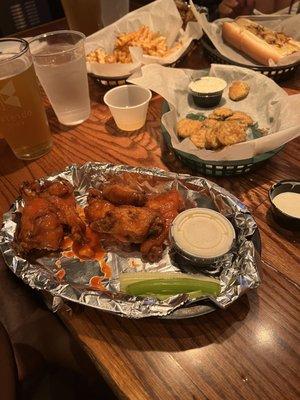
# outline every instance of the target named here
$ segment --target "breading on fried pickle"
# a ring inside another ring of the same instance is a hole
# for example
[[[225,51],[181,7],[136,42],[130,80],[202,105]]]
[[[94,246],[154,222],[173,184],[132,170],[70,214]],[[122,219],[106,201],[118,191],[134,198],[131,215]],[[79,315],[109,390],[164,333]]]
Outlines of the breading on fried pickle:
[[[236,121],[246,125],[246,126],[250,126],[253,125],[254,121],[253,120],[249,115],[245,113],[240,111],[236,111],[231,116],[227,118],[227,121],[232,120],[232,121]]]
[[[197,134],[193,134],[190,138],[194,145],[199,148],[205,148],[206,146],[206,131],[205,127],[204,129],[202,128]]]
[[[177,122],[177,132],[178,136],[182,138],[186,138],[196,134],[198,133],[202,126],[202,122],[201,121],[185,118]]]
[[[219,125],[219,121],[215,119],[212,119],[208,118],[203,121],[203,126],[207,127],[208,128],[214,128],[218,126]]]
[[[246,98],[249,93],[250,89],[249,85],[245,82],[241,81],[234,81],[230,87],[229,88],[229,98],[234,101],[239,101],[245,98]]]
[[[219,141],[222,145],[226,146],[231,145],[242,142],[246,140],[246,126],[236,121],[229,121],[227,120],[221,123],[216,133]]]
[[[218,139],[217,134],[219,129],[221,128],[217,127],[214,127],[216,128],[211,128],[207,129],[206,136],[206,149],[208,149],[215,150],[222,146],[221,145],[220,141]]]
[[[211,119],[222,120],[224,120],[232,115],[233,115],[233,111],[230,109],[225,107],[221,107],[216,109],[209,115],[210,120]]]

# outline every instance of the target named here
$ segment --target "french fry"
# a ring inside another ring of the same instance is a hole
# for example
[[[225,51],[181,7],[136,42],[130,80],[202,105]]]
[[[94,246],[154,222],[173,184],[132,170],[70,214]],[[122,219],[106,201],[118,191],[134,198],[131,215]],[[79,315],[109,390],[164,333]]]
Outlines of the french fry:
[[[113,53],[109,54],[102,49],[95,50],[89,53],[86,58],[88,62],[109,63],[132,63],[132,58],[129,50],[129,46],[142,48],[143,54],[158,57],[166,57],[176,50],[182,45],[180,42],[176,42],[171,48],[167,46],[166,38],[157,32],[152,32],[148,26],[143,25],[136,31],[127,33],[123,33],[117,36]]]

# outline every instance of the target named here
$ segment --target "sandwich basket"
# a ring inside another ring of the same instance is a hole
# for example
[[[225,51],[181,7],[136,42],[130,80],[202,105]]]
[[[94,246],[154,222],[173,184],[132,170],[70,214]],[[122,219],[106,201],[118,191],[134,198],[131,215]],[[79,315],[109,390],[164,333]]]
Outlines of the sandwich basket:
[[[242,67],[251,69],[260,73],[268,77],[277,82],[286,80],[292,77],[292,76],[296,71],[300,64],[300,61],[292,64],[281,66],[256,66],[244,64],[233,61],[228,58],[224,56],[216,49],[207,35],[205,34],[201,39],[201,43],[203,47],[204,54],[211,63],[224,64],[234,65]]]

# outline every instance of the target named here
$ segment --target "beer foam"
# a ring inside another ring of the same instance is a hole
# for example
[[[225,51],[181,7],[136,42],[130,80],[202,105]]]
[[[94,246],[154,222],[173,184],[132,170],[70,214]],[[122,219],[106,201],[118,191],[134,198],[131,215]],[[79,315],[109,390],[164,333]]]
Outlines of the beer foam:
[[[4,54],[0,54],[0,79],[6,79],[12,77],[21,73],[30,67],[31,63],[31,60],[26,57],[19,58],[13,59],[9,59],[7,58],[7,54],[3,55]]]

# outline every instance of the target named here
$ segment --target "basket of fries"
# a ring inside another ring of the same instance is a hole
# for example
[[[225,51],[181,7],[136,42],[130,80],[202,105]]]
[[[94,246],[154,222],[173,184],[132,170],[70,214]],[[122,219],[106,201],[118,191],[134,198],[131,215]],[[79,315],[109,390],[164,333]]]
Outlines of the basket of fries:
[[[156,0],[150,4],[128,14],[116,22],[88,37],[86,43],[86,57],[88,73],[103,85],[112,86],[124,84],[129,76],[143,65],[156,63],[169,66],[176,66],[193,46],[194,41],[200,39],[202,31],[197,22],[188,21],[183,31],[184,22],[173,0]]]
[[[130,47],[137,47],[143,50],[143,54],[155,57],[166,57],[179,49],[181,45],[180,42],[176,42],[173,47],[168,47],[166,43],[166,37],[162,36],[157,32],[152,32],[148,26],[142,25],[137,31],[128,33],[123,33],[117,36],[114,49],[112,53],[107,53],[103,48],[99,48],[92,51],[86,56],[86,59],[89,64],[93,63],[106,64],[132,64],[133,60],[130,51]],[[121,76],[110,76],[112,77],[103,76],[92,73],[91,74],[94,78],[104,86],[115,86],[125,84],[127,79],[131,74],[131,73]],[[192,41],[189,46],[179,58],[169,64],[163,64],[166,66],[174,67],[195,47]]]

